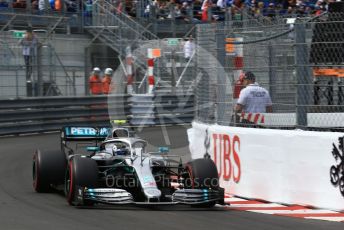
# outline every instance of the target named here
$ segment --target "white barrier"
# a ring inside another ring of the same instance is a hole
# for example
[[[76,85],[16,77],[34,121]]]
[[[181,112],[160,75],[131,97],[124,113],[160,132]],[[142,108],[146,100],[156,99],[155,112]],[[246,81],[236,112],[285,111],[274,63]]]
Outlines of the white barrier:
[[[344,210],[344,197],[337,186],[332,185],[330,178],[330,169],[332,165],[339,165],[340,159],[336,162],[332,153],[334,146],[343,154],[339,147],[339,137],[343,137],[344,133],[326,132],[300,131],[244,128],[202,124],[194,122],[188,132],[192,158],[202,158],[207,151],[215,162],[219,172],[221,184],[229,193],[245,197],[262,199],[273,202],[308,205],[336,210]]]
[[[336,128],[341,126],[342,125],[339,125],[344,123],[344,113],[307,113],[307,114],[308,127],[315,127],[319,128],[326,127],[331,127]],[[294,113],[263,113],[265,122],[264,123],[265,126],[275,126],[279,127],[284,126],[295,126],[296,124],[296,114]]]

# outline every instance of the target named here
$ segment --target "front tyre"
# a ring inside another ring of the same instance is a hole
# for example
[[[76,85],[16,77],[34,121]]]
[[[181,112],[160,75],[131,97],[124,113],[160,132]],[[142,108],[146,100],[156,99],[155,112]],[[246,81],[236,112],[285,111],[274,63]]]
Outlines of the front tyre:
[[[186,188],[197,189],[207,189],[220,190],[218,172],[216,166],[212,160],[203,158],[201,159],[196,159],[191,161],[186,164],[185,169],[186,172],[185,185]],[[197,205],[192,206],[199,207],[213,207],[217,202],[211,202],[209,203]]]
[[[80,205],[77,199],[77,193],[78,188],[82,187],[95,188],[97,187],[98,169],[96,162],[92,159],[84,157],[73,157],[69,162],[68,167],[66,171],[65,184],[65,191],[67,202],[71,205]],[[90,203],[85,205],[91,205]]]

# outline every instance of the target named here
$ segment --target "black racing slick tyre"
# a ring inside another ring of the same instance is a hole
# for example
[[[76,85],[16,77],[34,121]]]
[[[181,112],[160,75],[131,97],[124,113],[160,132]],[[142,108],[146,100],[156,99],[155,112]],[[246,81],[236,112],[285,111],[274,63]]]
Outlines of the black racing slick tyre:
[[[216,166],[212,160],[203,158],[201,159],[196,159],[187,163],[185,167],[189,177],[189,181],[188,182],[187,187],[191,188],[200,189],[218,189],[219,187],[219,181],[218,172]]]
[[[96,163],[93,159],[82,157],[77,156],[72,158],[69,162],[68,167],[66,172],[65,183],[65,192],[67,200],[70,205],[92,205],[90,204],[80,204],[77,199],[78,189],[82,187],[95,188],[97,187],[98,172],[98,168]]]
[[[212,160],[210,159],[203,158],[201,159],[196,159],[187,163],[185,169],[187,173],[187,177],[185,181],[185,188],[200,189],[211,189],[218,190],[220,189],[219,184],[219,179],[218,172],[216,166]],[[205,204],[193,205],[191,206],[198,207],[212,207],[217,203],[215,202]]]
[[[48,192],[52,185],[60,185],[64,183],[64,178],[66,166],[66,161],[65,156],[62,152],[58,151],[49,151],[41,152],[40,150],[36,150],[33,156],[32,172],[33,180],[33,187],[36,192]]]

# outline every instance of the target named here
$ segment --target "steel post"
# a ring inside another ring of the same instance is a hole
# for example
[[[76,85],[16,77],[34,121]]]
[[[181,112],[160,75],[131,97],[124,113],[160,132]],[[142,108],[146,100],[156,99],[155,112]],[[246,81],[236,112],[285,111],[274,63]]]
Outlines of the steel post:
[[[310,71],[309,64],[308,51],[306,41],[306,31],[305,24],[296,20],[295,27],[295,55],[296,77],[297,86],[296,105],[296,126],[302,129],[306,128],[308,123],[307,119],[307,115],[308,107],[311,103],[312,83],[312,76]]]
[[[217,74],[217,87],[215,87],[217,91],[216,96],[215,119],[215,123],[219,123],[220,120],[221,124],[225,123],[224,115],[226,111],[227,107],[225,103],[229,98],[227,100],[226,95],[226,84],[228,84],[226,81],[226,73],[224,72],[225,60],[226,56],[225,49],[226,42],[225,41],[226,39],[225,28],[223,23],[219,23],[218,25],[217,23],[216,36],[216,45],[217,53],[216,51],[217,57],[217,64],[216,68]]]

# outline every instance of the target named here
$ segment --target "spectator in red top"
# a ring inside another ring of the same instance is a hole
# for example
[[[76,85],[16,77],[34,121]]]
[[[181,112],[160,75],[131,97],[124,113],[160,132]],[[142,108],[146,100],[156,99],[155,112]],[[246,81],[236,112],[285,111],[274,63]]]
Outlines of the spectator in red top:
[[[107,94],[111,93],[112,90],[111,83],[113,72],[114,71],[110,68],[106,68],[104,72],[104,76],[105,75],[103,79],[102,80],[102,90],[103,94]]]
[[[89,79],[89,91],[91,95],[98,95],[102,94],[102,82],[100,78],[100,72],[101,72],[99,68],[97,67],[96,66],[93,70],[92,74]]]
[[[202,12],[202,18],[201,18],[204,22],[208,21],[208,9],[211,8],[212,2],[211,0],[204,0],[201,8]]]

